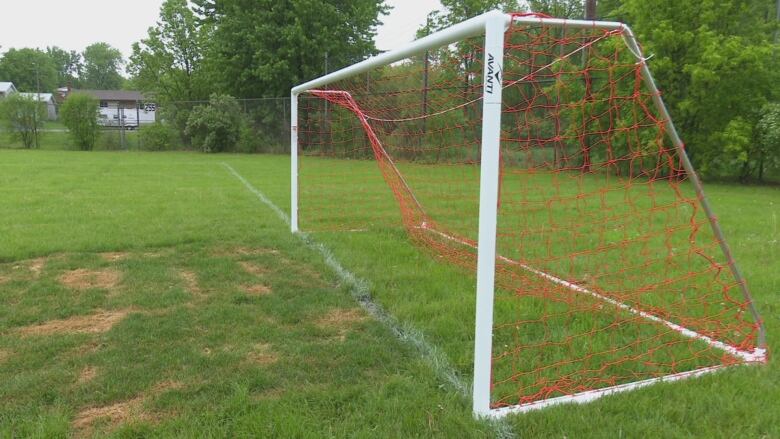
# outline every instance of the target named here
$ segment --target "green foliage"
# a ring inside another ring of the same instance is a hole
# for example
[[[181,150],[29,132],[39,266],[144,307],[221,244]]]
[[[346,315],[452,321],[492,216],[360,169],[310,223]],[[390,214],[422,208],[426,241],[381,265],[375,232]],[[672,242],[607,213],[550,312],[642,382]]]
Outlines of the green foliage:
[[[185,133],[190,136],[193,144],[204,152],[218,152],[233,151],[240,139],[242,127],[245,123],[241,109],[236,99],[228,95],[212,94],[208,105],[201,105],[194,108],[190,114],[187,121]]]
[[[751,151],[754,145],[754,140],[753,125],[746,121],[743,117],[737,116],[728,123],[723,131],[719,133],[718,140],[723,147],[724,155],[729,158],[729,162],[723,162],[713,161],[706,170],[712,169],[717,170],[716,166],[726,166],[726,169],[732,168],[736,169],[740,169],[740,178],[744,179],[748,177],[750,173]]]
[[[92,150],[96,143],[100,128],[98,124],[98,101],[94,98],[86,94],[72,93],[68,97],[63,104],[60,110],[60,118],[68,129],[73,141],[80,150]]]
[[[428,16],[426,22],[417,32],[418,38],[458,23],[491,10],[498,9],[508,12],[515,12],[521,10],[519,0],[441,0],[442,9],[432,11]]]
[[[695,166],[706,174],[717,175],[744,175],[746,159],[745,135],[756,126],[759,116],[758,109],[768,102],[777,98],[780,91],[776,86],[780,81],[780,67],[777,57],[773,56],[772,31],[775,24],[767,19],[768,3],[764,0],[742,0],[682,2],[671,0],[625,0],[614,15],[618,15],[632,26],[648,54],[653,55],[649,63],[680,134],[686,140],[687,150]]]
[[[202,62],[207,41],[210,34],[208,26],[202,26],[193,12],[188,6],[186,0],[166,0],[161,7],[158,26],[149,28],[147,37],[134,45],[128,69],[133,78],[135,85],[145,91],[154,93],[158,101],[164,103],[183,100],[199,100],[207,97],[209,85],[203,73]]]
[[[558,18],[582,19],[585,15],[583,0],[529,0],[530,11],[541,13]]]
[[[121,52],[106,43],[100,42],[90,45],[83,51],[84,67],[83,87],[93,89],[120,89],[124,83],[124,79],[119,72],[123,64]]]
[[[757,147],[757,162],[756,169],[758,180],[762,182],[766,171],[780,171],[780,103],[771,103],[762,108],[761,113],[761,117],[756,127],[756,131],[758,139],[756,143]]]
[[[165,123],[159,122],[154,123],[155,124],[142,125],[139,131],[141,148],[148,151],[160,151],[173,149],[173,145],[176,138],[176,133],[174,129]]]
[[[0,101],[0,119],[4,122],[5,128],[8,132],[12,141],[20,141],[25,148],[39,147],[38,139],[40,135],[39,131],[42,127],[47,116],[46,107],[40,103],[33,97],[25,97],[18,94],[12,94],[12,95]]]
[[[0,80],[12,82],[19,91],[32,92],[32,91],[51,92],[57,88],[58,82],[57,67],[48,54],[40,50],[27,48],[18,49],[10,48],[0,59]]]
[[[46,47],[46,52],[57,69],[57,82],[58,86],[65,86],[69,84],[77,88],[80,86],[78,77],[82,74],[83,68],[82,58],[81,54],[73,50],[69,51],[64,50],[56,46]]]
[[[347,2],[339,0],[230,0],[215,2],[201,0],[194,2],[205,14],[204,20],[214,26],[207,62],[213,84],[221,91],[242,98],[287,96],[293,86],[323,74],[326,69],[326,53],[328,69],[332,71],[363,59],[368,55],[376,53],[374,39],[380,16],[388,10],[382,0],[354,0]]]

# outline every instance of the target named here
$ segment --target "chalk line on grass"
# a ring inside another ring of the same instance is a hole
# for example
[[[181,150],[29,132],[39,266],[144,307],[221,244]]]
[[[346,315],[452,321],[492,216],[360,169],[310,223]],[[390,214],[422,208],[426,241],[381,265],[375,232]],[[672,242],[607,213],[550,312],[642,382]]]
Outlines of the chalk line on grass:
[[[471,385],[463,380],[440,349],[426,340],[424,334],[409,324],[400,322],[372,299],[368,281],[358,277],[344,267],[327,247],[316,241],[308,234],[304,232],[297,232],[293,234],[300,239],[306,246],[315,250],[322,255],[326,263],[348,287],[351,295],[365,311],[391,331],[399,340],[412,346],[432,368],[436,374],[466,399],[471,399]],[[223,162],[222,166],[237,179],[264,204],[272,210],[287,226],[291,223],[288,215],[228,164]],[[515,437],[510,425],[502,419],[487,419],[499,438],[511,438]]]

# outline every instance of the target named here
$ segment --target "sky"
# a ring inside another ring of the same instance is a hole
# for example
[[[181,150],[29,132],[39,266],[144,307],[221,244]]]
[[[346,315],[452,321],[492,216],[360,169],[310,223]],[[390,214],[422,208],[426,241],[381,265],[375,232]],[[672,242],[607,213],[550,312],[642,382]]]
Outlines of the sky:
[[[162,0],[3,0],[0,5],[0,53],[10,48],[58,46],[64,49],[82,51],[86,46],[99,41],[106,42],[120,50],[126,58],[131,52],[131,44],[146,36],[148,27],[155,25]],[[440,7],[439,0],[388,0],[387,4],[393,7],[389,15],[382,18],[384,24],[378,29],[377,44],[379,49],[388,50],[413,40],[417,28],[423,24],[428,13]]]

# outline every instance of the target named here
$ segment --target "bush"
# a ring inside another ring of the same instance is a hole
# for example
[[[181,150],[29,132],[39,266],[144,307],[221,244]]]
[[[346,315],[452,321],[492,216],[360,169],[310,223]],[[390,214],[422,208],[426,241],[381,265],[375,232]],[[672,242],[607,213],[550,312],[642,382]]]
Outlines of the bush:
[[[173,144],[176,134],[174,130],[164,123],[156,122],[157,123],[141,126],[139,133],[140,139],[140,148],[149,151],[161,151],[174,149]]]
[[[89,95],[75,93],[68,96],[61,108],[60,113],[60,118],[69,131],[73,142],[82,150],[92,150],[95,146],[100,128],[98,124],[98,101]]]
[[[225,95],[212,94],[208,105],[196,106],[190,114],[186,124],[185,134],[190,137],[193,145],[205,152],[215,152],[234,151],[241,137],[241,132],[245,122],[241,109],[235,98]]]
[[[35,98],[22,96],[18,94],[13,94],[4,99],[0,103],[0,116],[4,120],[4,124],[11,137],[11,141],[20,141],[25,148],[37,147],[36,141],[39,139],[39,131],[43,126],[44,121],[47,116],[45,105],[41,105]]]

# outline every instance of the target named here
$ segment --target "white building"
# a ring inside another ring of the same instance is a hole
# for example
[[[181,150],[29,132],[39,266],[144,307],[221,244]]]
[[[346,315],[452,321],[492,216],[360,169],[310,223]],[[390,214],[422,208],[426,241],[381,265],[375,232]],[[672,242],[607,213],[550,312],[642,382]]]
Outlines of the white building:
[[[19,92],[19,95],[29,99],[35,100],[37,98],[42,103],[46,103],[47,115],[48,120],[57,120],[57,111],[55,103],[53,98],[53,94],[49,93],[23,92]]]
[[[10,95],[17,92],[17,90],[12,82],[0,82],[0,99],[1,99]]]
[[[100,125],[115,127],[123,126],[129,128],[135,128],[141,125],[146,124],[154,123],[156,119],[156,105],[146,100],[143,94],[139,91],[121,90],[71,90],[72,93],[82,93],[95,97],[99,102],[99,121]]]

